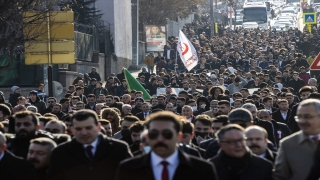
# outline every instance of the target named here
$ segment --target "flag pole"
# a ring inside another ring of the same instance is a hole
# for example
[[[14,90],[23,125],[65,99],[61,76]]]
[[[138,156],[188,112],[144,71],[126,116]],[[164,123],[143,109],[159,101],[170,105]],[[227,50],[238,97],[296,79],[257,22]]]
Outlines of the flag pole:
[[[178,55],[177,57],[178,48],[177,50],[178,46],[178,41],[177,43],[176,48],[176,52],[175,65],[175,71],[177,74],[177,65],[178,67],[177,61]],[[179,28],[178,40],[179,40],[180,29]]]

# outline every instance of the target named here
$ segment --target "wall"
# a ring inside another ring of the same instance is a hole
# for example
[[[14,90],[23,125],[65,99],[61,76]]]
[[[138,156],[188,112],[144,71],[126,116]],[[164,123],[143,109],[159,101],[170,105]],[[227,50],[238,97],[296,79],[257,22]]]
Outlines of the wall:
[[[100,10],[103,14],[102,19],[104,20],[104,24],[109,26],[108,23],[110,23],[110,27],[112,36],[114,43],[115,49],[115,53],[118,58],[117,62],[109,62],[116,63],[117,68],[116,72],[112,71],[112,73],[120,73],[122,68],[123,67],[128,68],[132,63],[132,33],[131,10],[131,1],[127,0],[97,0],[96,4],[96,8]]]
[[[174,36],[178,37],[179,35],[179,30],[183,28],[184,25],[188,23],[192,23],[192,22],[194,19],[194,14],[192,14],[187,17],[188,18],[182,19],[178,18],[178,22],[170,20],[167,21],[167,37],[170,36]]]

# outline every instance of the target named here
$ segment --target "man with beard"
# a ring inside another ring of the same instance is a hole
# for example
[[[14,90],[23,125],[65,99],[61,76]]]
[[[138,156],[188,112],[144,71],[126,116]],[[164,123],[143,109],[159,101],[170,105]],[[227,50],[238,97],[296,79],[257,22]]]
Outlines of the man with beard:
[[[128,115],[123,118],[123,119],[120,123],[121,127],[120,131],[114,134],[113,138],[122,140],[126,142],[130,145],[132,142],[132,138],[131,140],[129,128],[132,124],[136,122],[140,122],[139,118],[135,117],[137,116]]]
[[[135,115],[138,113],[142,112],[141,107],[142,103],[144,103],[144,99],[140,97],[136,97],[138,98],[135,98],[135,104],[134,108],[132,108],[131,112],[134,116]]]
[[[15,131],[16,135],[14,136],[8,137],[8,141],[7,146],[8,150],[9,150],[17,156],[19,156],[25,158],[27,157],[28,149],[30,144],[30,140],[35,138],[42,137],[46,137],[50,139],[54,140],[54,138],[51,134],[44,131],[40,131],[39,129],[40,127],[38,117],[33,113],[29,111],[23,111],[16,113],[14,116]]]
[[[0,133],[0,159],[1,179],[6,180],[14,180],[23,179],[38,180],[37,175],[34,169],[31,164],[27,161],[22,159],[21,158],[16,156],[9,151],[7,149],[6,139],[5,135],[1,132]]]
[[[216,114],[216,116],[221,115],[228,115],[231,110],[231,106],[229,101],[226,100],[222,100],[218,102],[218,110]]]
[[[60,100],[60,105],[61,103],[62,107],[61,111],[66,114],[68,114],[72,109],[70,107],[70,100],[67,98],[63,98]]]
[[[51,113],[52,111],[53,106],[56,104],[57,100],[57,99],[53,97],[49,97],[48,100],[48,107],[41,112],[40,112],[42,115],[47,113]]]
[[[116,102],[114,101],[114,97],[110,95],[109,95],[104,99],[106,99],[106,103],[105,104],[110,107],[114,107],[120,110],[121,112],[122,108],[123,103],[121,102]]]
[[[108,137],[112,137],[112,129],[110,121],[109,121],[105,119],[100,119],[99,122],[101,125],[105,130],[106,134]]]
[[[46,138],[38,138],[31,140],[28,153],[27,160],[31,162],[36,170],[39,180],[45,180],[46,178],[47,169],[50,163],[50,159],[51,153],[56,146],[57,146],[55,142],[50,139]]]
[[[62,105],[58,103],[57,103],[53,106],[52,111],[51,113],[57,116],[59,120],[62,120],[62,117],[66,114],[62,112]]]
[[[262,158],[264,158],[274,163],[275,159],[277,154],[269,149],[268,148],[268,141],[267,137],[268,137],[266,130],[258,126],[254,125],[245,129],[245,134],[247,138],[246,140],[246,144],[254,154]]]
[[[130,149],[132,153],[138,151],[140,149],[140,145],[141,139],[140,141],[140,136],[143,131],[144,128],[143,123],[144,122],[137,122],[133,123],[129,128],[129,131],[131,136],[132,144],[130,145]]]

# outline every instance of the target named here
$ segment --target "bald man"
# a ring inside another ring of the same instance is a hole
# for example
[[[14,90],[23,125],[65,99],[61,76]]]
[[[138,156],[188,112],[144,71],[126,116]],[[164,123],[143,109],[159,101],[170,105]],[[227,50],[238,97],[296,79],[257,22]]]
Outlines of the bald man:
[[[29,179],[36,180],[38,179],[35,170],[29,162],[23,159],[12,154],[10,151],[6,150],[7,147],[6,142],[6,138],[3,133],[0,132],[0,170],[1,168],[0,178],[6,180]]]
[[[267,132],[264,128],[254,125],[253,126],[249,126],[245,131],[245,134],[247,138],[246,141],[247,146],[250,148],[253,153],[262,158],[264,158],[271,161],[273,164],[275,160],[277,154],[268,149],[268,136]]]

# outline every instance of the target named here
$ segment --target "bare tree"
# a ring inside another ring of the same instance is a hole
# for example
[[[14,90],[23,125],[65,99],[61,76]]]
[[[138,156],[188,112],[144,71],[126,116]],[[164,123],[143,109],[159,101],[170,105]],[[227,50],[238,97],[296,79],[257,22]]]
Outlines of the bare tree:
[[[34,40],[45,33],[44,29],[38,27],[46,21],[47,17],[55,15],[48,12],[52,11],[56,11],[60,9],[59,4],[63,0],[0,0],[0,54],[10,54],[10,62],[5,66],[0,66],[0,70],[8,67],[12,65],[14,61],[14,55],[15,51],[23,51],[23,45],[25,41],[30,41]],[[35,13],[26,20],[26,13],[31,11]],[[30,24],[34,24],[31,27]]]

